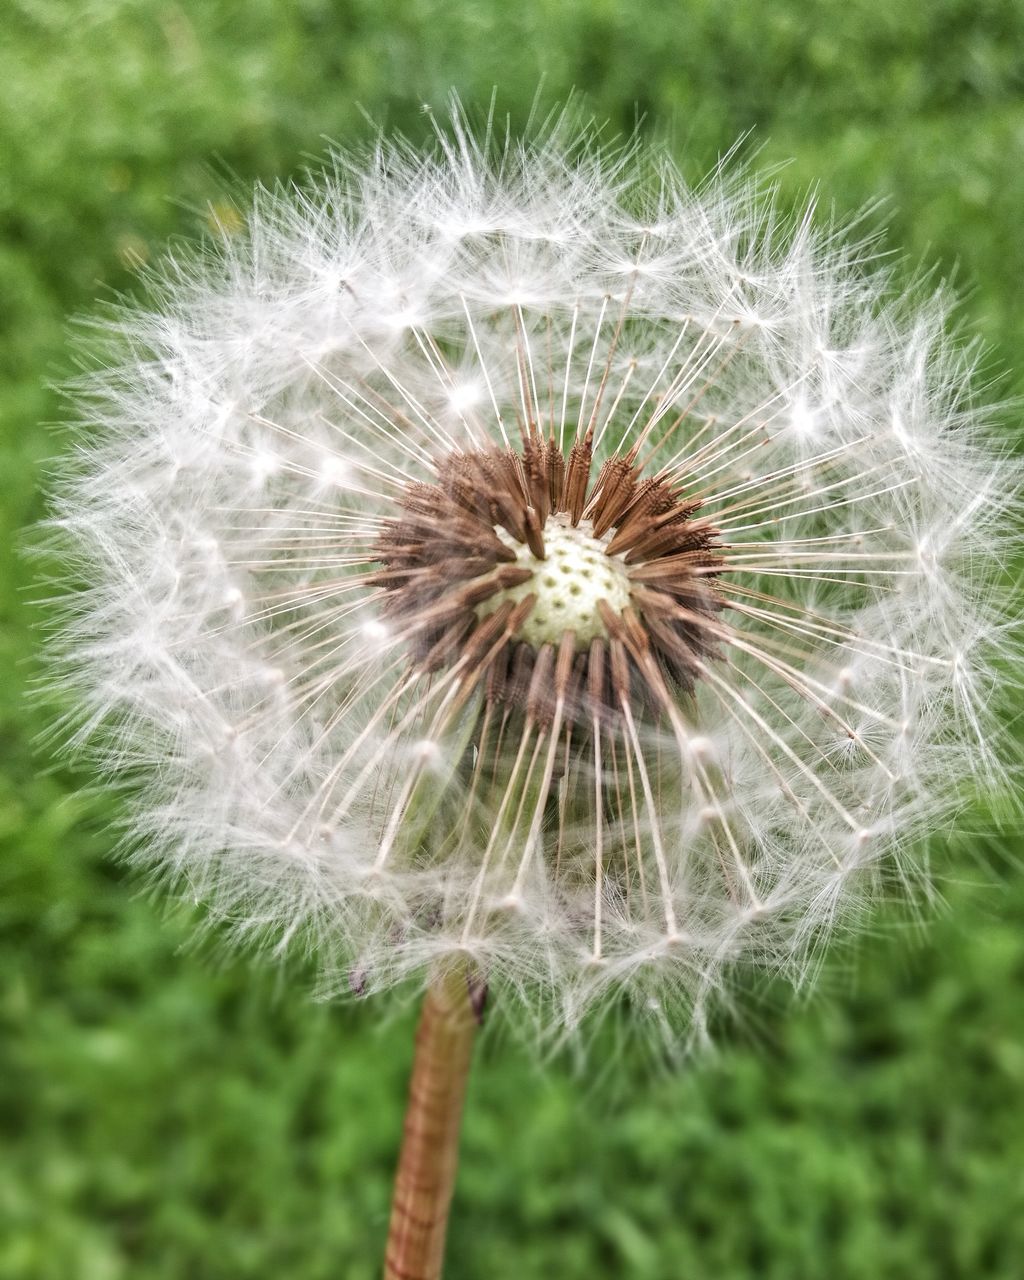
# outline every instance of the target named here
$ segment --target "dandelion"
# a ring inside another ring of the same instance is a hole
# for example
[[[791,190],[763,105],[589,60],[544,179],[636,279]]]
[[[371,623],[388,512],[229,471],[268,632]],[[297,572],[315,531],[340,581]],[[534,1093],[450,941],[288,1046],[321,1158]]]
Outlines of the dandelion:
[[[204,901],[241,935],[315,949],[329,984],[369,993],[419,975],[429,986],[388,1250],[393,1275],[438,1275],[465,1073],[484,994],[559,1034],[574,1030],[591,1009],[624,994],[659,1032],[679,1042],[702,1036],[708,1003],[744,965],[780,969],[802,981],[823,943],[885,879],[915,880],[915,839],[1003,770],[992,713],[996,655],[1008,644],[996,586],[1015,479],[967,394],[972,356],[947,340],[942,297],[907,303],[866,267],[871,248],[776,211],[772,190],[721,170],[696,190],[642,146],[609,147],[562,115],[523,141],[473,135],[458,112],[427,153],[384,140],[301,188],[264,191],[204,249],[170,255],[152,279],[153,306],[123,308],[98,326],[114,351],[78,394],[87,432],[57,498],[56,520],[79,588],[65,609],[59,663],[81,714],[70,735],[134,788],[129,836],[135,855]]]

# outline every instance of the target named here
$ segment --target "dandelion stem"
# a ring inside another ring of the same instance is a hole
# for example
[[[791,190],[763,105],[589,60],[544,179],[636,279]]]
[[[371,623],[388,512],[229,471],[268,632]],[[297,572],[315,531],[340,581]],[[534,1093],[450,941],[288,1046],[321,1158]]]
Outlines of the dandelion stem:
[[[395,1182],[385,1261],[384,1280],[439,1280],[450,1208],[457,1168],[460,1122],[478,1018],[465,968],[460,966],[436,973],[427,991],[418,1027],[401,1152]]]

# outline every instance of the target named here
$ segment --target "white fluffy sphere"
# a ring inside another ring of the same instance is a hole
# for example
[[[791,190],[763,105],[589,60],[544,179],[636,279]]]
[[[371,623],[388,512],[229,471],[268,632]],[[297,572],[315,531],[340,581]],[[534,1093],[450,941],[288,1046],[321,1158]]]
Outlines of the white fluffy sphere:
[[[477,141],[458,116],[425,153],[398,142],[346,156],[305,187],[258,192],[239,229],[162,265],[149,309],[125,306],[102,329],[109,358],[80,386],[80,447],[58,486],[55,519],[77,588],[65,608],[58,661],[83,713],[72,736],[132,787],[131,848],[248,935],[314,944],[326,971],[361,991],[389,985],[458,952],[508,996],[522,995],[552,1028],[571,1026],[601,997],[625,988],[681,1035],[728,973],[746,962],[803,972],[818,944],[885,873],[914,877],[913,842],[975,786],[1000,779],[991,707],[995,656],[1008,644],[997,582],[1016,477],[968,403],[969,360],[945,337],[942,299],[898,300],[834,231],[780,216],[770,190],[719,173],[694,191],[662,156],[600,147],[563,120],[530,140]]]

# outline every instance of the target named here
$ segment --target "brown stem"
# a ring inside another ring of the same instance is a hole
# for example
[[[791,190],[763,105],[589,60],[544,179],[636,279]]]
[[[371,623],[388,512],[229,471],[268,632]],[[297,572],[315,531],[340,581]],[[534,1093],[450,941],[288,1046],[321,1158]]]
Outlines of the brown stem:
[[[396,1176],[385,1261],[385,1280],[438,1280],[441,1274],[446,1232],[457,1166],[460,1123],[477,1021],[464,967],[459,966],[436,975],[425,996],[418,1029],[401,1152]]]

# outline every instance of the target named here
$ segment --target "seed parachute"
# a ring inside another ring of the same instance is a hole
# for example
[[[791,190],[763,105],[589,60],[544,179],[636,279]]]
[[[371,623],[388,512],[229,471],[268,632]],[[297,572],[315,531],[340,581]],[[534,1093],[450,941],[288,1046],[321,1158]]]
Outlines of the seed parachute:
[[[1014,523],[1016,472],[970,399],[971,356],[947,336],[943,297],[899,298],[836,228],[781,215],[773,190],[725,167],[694,189],[661,154],[638,143],[610,147],[568,113],[521,139],[471,131],[458,111],[424,152],[397,140],[345,155],[300,187],[258,192],[239,222],[210,244],[169,257],[151,282],[151,304],[114,310],[89,336],[97,367],[78,387],[79,450],[57,486],[53,524],[71,580],[54,661],[76,701],[67,734],[132,790],[127,841],[137,857],[206,903],[242,937],[315,949],[328,985],[365,991],[392,985],[453,957],[558,1033],[623,991],[672,1037],[701,1026],[705,1005],[744,966],[779,968],[801,981],[822,943],[888,881],[910,886],[923,875],[920,836],[1006,772],[995,697],[1011,646],[999,582]]]

